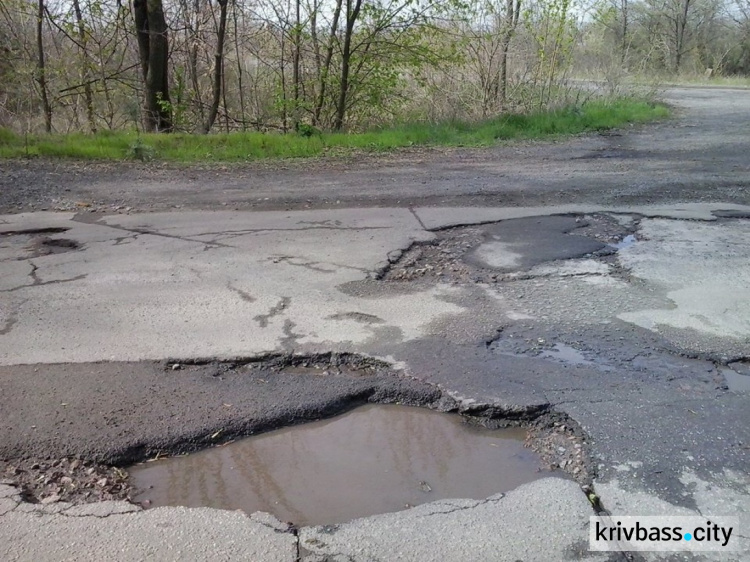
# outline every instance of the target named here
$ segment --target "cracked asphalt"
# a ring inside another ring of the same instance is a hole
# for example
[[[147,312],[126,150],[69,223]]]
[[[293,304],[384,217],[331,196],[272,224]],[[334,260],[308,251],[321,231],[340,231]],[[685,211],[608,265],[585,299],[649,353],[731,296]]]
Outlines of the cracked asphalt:
[[[681,107],[677,120],[630,132],[474,152],[439,164],[364,163],[361,170],[311,169],[308,177],[264,170],[246,190],[219,173],[213,190],[151,176],[116,194],[141,213],[113,209],[110,179],[63,176],[42,196],[17,168],[19,190],[2,196],[6,211],[27,211],[0,216],[0,469],[0,553],[7,560],[390,560],[628,560],[624,554],[588,553],[588,519],[594,512],[579,484],[590,484],[611,514],[739,515],[741,551],[716,556],[645,553],[643,560],[750,560],[750,462],[750,411],[745,381],[750,371],[750,199],[747,192],[750,107],[748,91],[684,90],[667,93]],[[292,529],[266,515],[175,508],[142,509],[122,501],[75,505],[62,497],[30,504],[12,470],[36,460],[77,456],[93,463],[122,466],[158,455],[189,451],[248,434],[328,416],[368,402],[400,402],[478,416],[488,422],[535,423],[549,416],[576,429],[591,462],[567,479],[546,477],[486,500],[446,500],[339,525]],[[53,209],[86,194],[97,211]],[[368,179],[380,173],[380,200]],[[514,156],[498,164],[495,153]],[[350,185],[349,200],[338,190]]]

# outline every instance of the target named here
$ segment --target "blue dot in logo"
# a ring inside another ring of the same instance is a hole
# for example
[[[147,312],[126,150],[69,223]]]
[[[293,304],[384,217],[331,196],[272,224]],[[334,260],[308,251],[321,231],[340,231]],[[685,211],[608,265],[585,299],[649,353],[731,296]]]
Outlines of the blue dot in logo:
[[[687,541],[690,541],[692,539],[692,535],[691,533],[687,533],[684,535],[684,539]]]

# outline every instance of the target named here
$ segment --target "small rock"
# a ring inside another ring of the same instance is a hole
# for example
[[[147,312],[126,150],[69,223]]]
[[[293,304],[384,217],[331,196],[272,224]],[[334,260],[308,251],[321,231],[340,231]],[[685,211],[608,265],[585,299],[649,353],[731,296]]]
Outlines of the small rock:
[[[97,481],[97,485],[101,487],[103,487],[107,486],[108,482],[107,478],[101,478],[101,479]]]
[[[54,503],[59,502],[61,498],[58,494],[54,494],[52,495],[42,499],[40,503],[44,505],[48,505]]]
[[[179,370],[182,368],[181,364],[177,363],[176,363],[172,365],[171,368],[174,371]]]
[[[420,481],[419,486],[420,490],[426,493],[428,493],[432,491],[431,487],[428,483],[424,481]]]

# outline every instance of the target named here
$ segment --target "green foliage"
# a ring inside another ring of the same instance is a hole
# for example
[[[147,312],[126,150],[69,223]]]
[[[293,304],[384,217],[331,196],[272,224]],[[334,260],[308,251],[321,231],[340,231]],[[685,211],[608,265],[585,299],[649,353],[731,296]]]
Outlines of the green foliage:
[[[0,146],[8,146],[16,144],[19,142],[18,136],[10,130],[5,128],[0,128]]]
[[[321,137],[323,133],[319,129],[311,125],[304,123],[299,123],[297,126],[297,132],[300,136],[305,137],[309,137],[316,136]]]
[[[144,144],[140,135],[136,139],[136,141],[130,145],[128,156],[131,158],[144,162],[148,162],[154,160],[155,152],[152,146]]]
[[[298,133],[286,134],[252,132],[208,135],[174,134],[141,134],[122,132],[88,135],[79,133],[68,135],[33,135],[28,138],[28,153],[32,155],[83,159],[116,160],[127,158],[149,161],[157,155],[160,160],[176,162],[241,162],[269,158],[315,157],[357,151],[384,151],[413,146],[490,146],[500,140],[517,139],[534,139],[615,128],[630,123],[640,123],[669,117],[667,106],[637,99],[623,98],[612,101],[599,100],[554,111],[505,115],[481,122],[405,123],[399,126],[360,133],[323,133],[311,126],[301,124]],[[24,139],[0,128],[0,157],[23,157],[26,153]]]

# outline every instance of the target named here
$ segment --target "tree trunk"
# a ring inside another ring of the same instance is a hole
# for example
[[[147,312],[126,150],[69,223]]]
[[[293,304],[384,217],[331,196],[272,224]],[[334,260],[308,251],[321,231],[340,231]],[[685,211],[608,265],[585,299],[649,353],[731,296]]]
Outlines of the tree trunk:
[[[168,81],[168,49],[167,28],[162,4],[162,0],[134,0],[134,14],[139,50],[139,54],[145,88],[145,105],[144,126],[146,130],[156,132],[168,132],[172,130],[172,125]]]
[[[200,0],[195,0],[193,4],[193,13],[191,17],[195,18],[194,26],[191,25],[189,30],[190,36],[190,42],[188,56],[191,81],[194,93],[194,98],[198,109],[201,126],[205,121],[204,106],[199,82],[198,63],[198,56],[200,24]]]
[[[294,35],[293,70],[293,98],[294,102],[293,111],[293,125],[295,130],[299,129],[300,86],[300,70],[301,48],[301,8],[300,6],[301,0],[295,0],[295,22]]]
[[[683,0],[680,6],[680,12],[675,21],[675,44],[674,65],[673,69],[675,74],[679,73],[680,68],[684,51],[685,37],[687,27],[690,4],[691,0]]]
[[[621,36],[621,65],[625,66],[626,62],[628,47],[629,16],[629,7],[628,0],[621,0],[622,21]]]
[[[324,63],[323,63],[321,72],[319,74],[319,82],[318,95],[313,116],[313,125],[316,126],[319,124],[320,118],[325,100],[325,96],[327,87],[327,83],[330,72],[336,35],[338,31],[338,24],[343,4],[343,0],[337,0],[333,16]]]
[[[342,55],[341,79],[334,127],[335,131],[340,131],[343,127],[347,106],[347,101],[349,86],[349,77],[351,57],[351,46],[354,27],[359,16],[363,0],[356,0],[352,8],[352,0],[347,0],[347,18]]]
[[[49,100],[46,79],[46,75],[45,58],[43,40],[43,20],[45,11],[44,0],[38,0],[37,23],[36,29],[37,51],[38,60],[37,61],[37,74],[36,79],[40,89],[45,120],[45,131],[50,134],[52,130],[52,109]]]
[[[233,4],[234,37],[235,49],[237,62],[238,82],[238,88],[240,108],[241,118],[241,125],[242,131],[246,131],[246,114],[244,94],[243,73],[243,68],[241,52],[239,42],[239,31],[237,11],[237,1],[235,0]]]
[[[223,58],[226,30],[227,10],[228,0],[217,0],[219,5],[220,10],[216,52],[214,56],[215,58],[215,66],[213,79],[212,100],[207,119],[203,129],[204,133],[208,133],[213,125],[216,119],[221,98],[223,80],[224,62]]]
[[[80,6],[80,0],[73,0],[73,6],[77,24],[78,36],[83,68],[82,69],[81,78],[84,85],[84,99],[86,107],[87,119],[90,131],[95,134],[97,130],[94,113],[93,98],[91,83],[89,80],[90,66],[87,48],[87,36]]]
[[[510,44],[519,20],[521,0],[507,0],[503,33],[501,45],[500,73],[499,84],[500,90],[499,94],[501,110],[505,111],[507,100],[507,85],[508,81],[507,74],[508,57]]]

